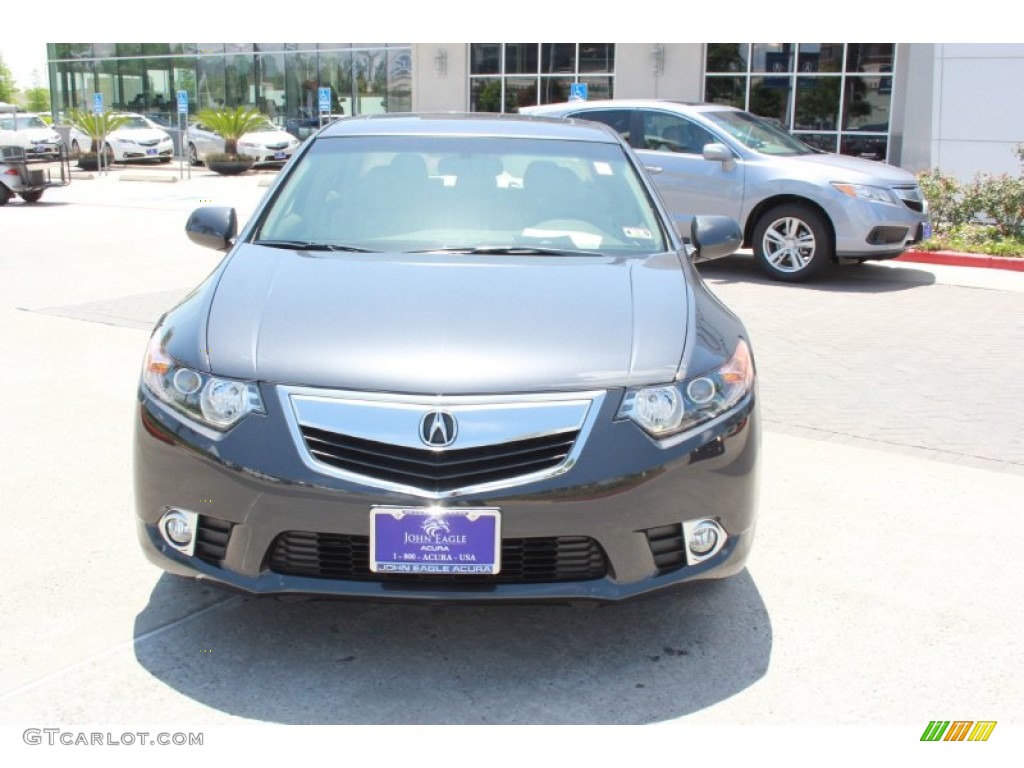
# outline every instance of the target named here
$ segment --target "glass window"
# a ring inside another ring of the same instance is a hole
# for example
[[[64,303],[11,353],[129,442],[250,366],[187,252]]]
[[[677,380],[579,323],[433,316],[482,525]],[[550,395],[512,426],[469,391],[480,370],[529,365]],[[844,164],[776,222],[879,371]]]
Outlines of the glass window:
[[[847,60],[846,69],[847,73],[892,72],[894,60],[894,44],[888,43],[860,44],[852,43],[847,45]]]
[[[798,77],[797,82],[796,107],[794,125],[796,129],[824,131],[837,130],[840,105],[841,78],[835,77]]]
[[[486,74],[500,74],[501,43],[475,43],[470,45],[470,73],[475,75]]]
[[[706,51],[706,71],[718,73],[747,72],[748,68],[749,45],[740,43],[708,43]]]
[[[847,130],[870,131],[887,131],[889,123],[890,98],[887,93],[879,93],[880,77],[861,77],[846,78],[843,128]]]
[[[505,90],[504,103],[504,112],[509,113],[516,113],[520,106],[532,106],[537,104],[537,77],[526,78],[511,77],[505,79],[504,86]]]
[[[820,150],[833,153],[837,151],[837,134],[831,133],[801,133],[797,135],[799,139],[809,145]]]
[[[752,72],[785,73],[793,71],[793,55],[795,44],[781,43],[759,44],[755,43],[752,47]]]
[[[538,60],[538,43],[523,44],[508,43],[505,47],[505,74],[522,74],[531,73],[535,74],[539,73]]]
[[[611,76],[580,76],[579,81],[586,84],[588,89],[588,100],[611,99],[613,96],[613,86],[614,78]]]
[[[502,111],[502,78],[470,78],[470,112],[493,112],[497,113]]]
[[[590,73],[596,72],[613,73],[615,68],[615,45],[611,43],[579,43],[579,71]]]
[[[317,140],[288,179],[256,228],[253,240],[314,243],[326,246],[346,246],[374,252],[472,251],[484,244],[491,253],[506,248],[516,250],[509,258],[523,258],[523,249],[538,248],[537,258],[549,257],[539,249],[553,249],[571,254],[604,253],[630,257],[665,251],[664,234],[637,171],[619,145],[592,142],[541,140],[527,138],[406,136],[382,137],[352,137]],[[565,258],[567,253],[555,253],[551,258]]]
[[[576,43],[546,43],[541,45],[541,73],[576,73]]]
[[[540,95],[538,104],[545,104],[566,102],[569,99],[570,87],[574,80],[573,76],[563,77],[554,77],[544,76],[540,78]]]
[[[851,155],[867,159],[884,161],[887,157],[888,141],[887,136],[848,134],[843,136],[841,144],[841,154]]]
[[[748,110],[755,114],[769,119],[777,123],[780,127],[788,128],[790,116],[790,101],[792,96],[791,79],[786,77],[750,77],[750,98]]]
[[[842,72],[844,44],[840,43],[826,44],[815,43],[811,44],[801,43],[799,47],[797,68],[800,73],[837,73]]]
[[[704,128],[678,115],[652,110],[640,110],[642,132],[641,141],[635,144],[637,148],[686,154],[702,154],[704,145],[715,142],[715,137]]]
[[[742,109],[746,108],[746,99],[747,77],[740,77],[707,76],[705,83],[705,96],[704,100],[708,102],[727,105]]]
[[[601,110],[586,110],[569,114],[570,117],[604,123],[613,129],[628,141],[630,137],[631,127],[632,110],[622,109],[603,109]]]

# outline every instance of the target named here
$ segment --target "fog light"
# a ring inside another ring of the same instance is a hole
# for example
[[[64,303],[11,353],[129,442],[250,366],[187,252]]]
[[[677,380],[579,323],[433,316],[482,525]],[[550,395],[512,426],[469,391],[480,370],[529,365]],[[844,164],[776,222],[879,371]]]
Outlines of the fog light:
[[[721,550],[727,537],[725,530],[715,520],[703,519],[683,523],[684,533],[687,549],[687,560],[690,565],[698,563],[711,557]]]
[[[177,550],[189,555],[193,555],[198,516],[196,513],[177,509],[171,509],[162,516],[159,523],[159,529],[165,541]]]

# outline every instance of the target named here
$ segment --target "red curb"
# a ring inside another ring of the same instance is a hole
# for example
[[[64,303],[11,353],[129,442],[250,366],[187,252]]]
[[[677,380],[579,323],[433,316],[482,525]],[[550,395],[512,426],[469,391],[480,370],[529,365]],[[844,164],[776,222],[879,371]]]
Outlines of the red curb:
[[[910,262],[997,269],[1024,272],[1024,258],[990,256],[950,251],[926,251],[910,250],[893,260],[895,261]]]

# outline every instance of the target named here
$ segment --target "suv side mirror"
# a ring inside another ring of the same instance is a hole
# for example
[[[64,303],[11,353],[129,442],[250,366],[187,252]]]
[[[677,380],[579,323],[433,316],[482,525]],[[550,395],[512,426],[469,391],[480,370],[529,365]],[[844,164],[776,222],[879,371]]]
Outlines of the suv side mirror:
[[[691,260],[695,263],[720,258],[733,254],[742,244],[742,233],[738,223],[735,219],[725,216],[695,216],[692,223],[690,241],[694,249]]]
[[[186,223],[186,232],[190,240],[198,245],[220,251],[228,250],[237,234],[237,216],[235,208],[206,206],[195,209]]]
[[[705,160],[721,162],[724,170],[731,170],[735,163],[733,154],[729,147],[724,144],[718,143],[710,143],[703,146],[703,156]]]

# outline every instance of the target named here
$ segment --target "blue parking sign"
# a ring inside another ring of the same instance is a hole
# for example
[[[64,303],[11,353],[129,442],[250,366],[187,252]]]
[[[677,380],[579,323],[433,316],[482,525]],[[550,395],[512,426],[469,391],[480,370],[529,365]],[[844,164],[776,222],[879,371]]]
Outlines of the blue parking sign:
[[[570,84],[570,88],[569,101],[583,101],[587,100],[587,84],[585,83],[576,82]]]
[[[103,93],[94,93],[93,98],[93,112],[96,114],[102,114],[104,110],[103,101]]]
[[[319,101],[319,111],[322,113],[329,113],[331,108],[331,87],[319,87],[318,91]]]
[[[187,90],[180,90],[176,92],[177,100],[177,110],[179,114],[188,114],[188,94]]]

